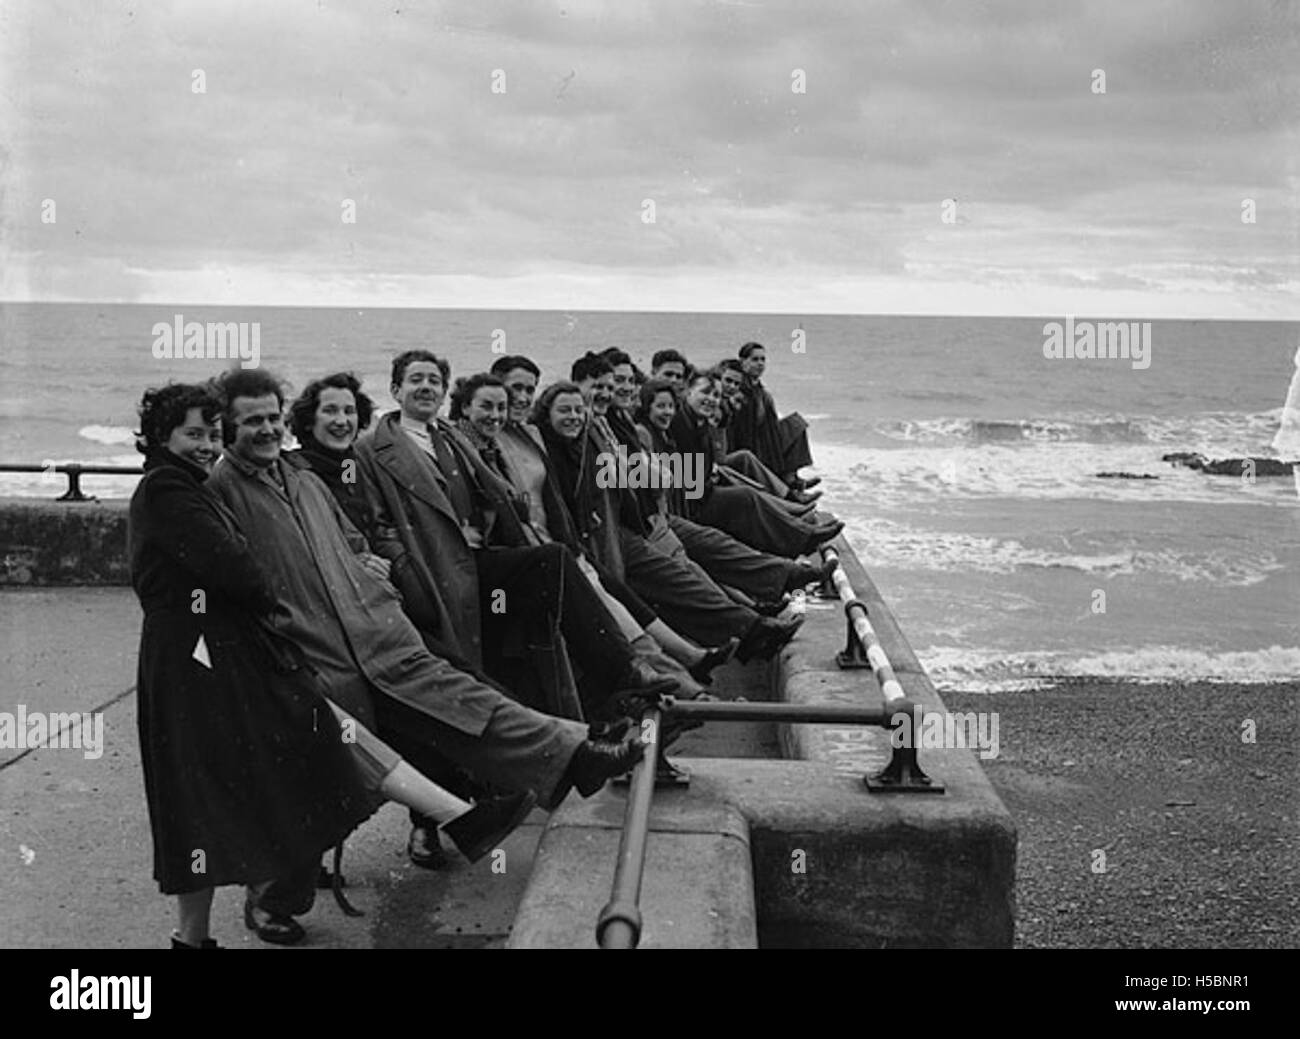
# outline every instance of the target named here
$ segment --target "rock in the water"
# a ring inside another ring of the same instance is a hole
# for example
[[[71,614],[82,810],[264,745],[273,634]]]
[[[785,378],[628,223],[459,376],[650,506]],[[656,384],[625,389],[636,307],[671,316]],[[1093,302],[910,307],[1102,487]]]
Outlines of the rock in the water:
[[[1120,471],[1107,471],[1095,474],[1097,478],[1127,479],[1138,480],[1158,480],[1159,476],[1151,474],[1132,473]]]
[[[1176,452],[1163,455],[1162,460],[1176,465],[1190,468],[1213,475],[1240,476],[1251,466],[1255,476],[1289,476],[1297,463],[1277,459],[1254,456],[1211,460],[1198,453],[1190,452]]]

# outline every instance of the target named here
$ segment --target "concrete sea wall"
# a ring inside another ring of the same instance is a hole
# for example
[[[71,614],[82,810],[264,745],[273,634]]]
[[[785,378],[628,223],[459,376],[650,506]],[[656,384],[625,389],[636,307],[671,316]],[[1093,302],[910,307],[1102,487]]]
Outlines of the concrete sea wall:
[[[917,947],[1010,948],[1014,938],[1016,831],[1013,820],[986,777],[972,748],[920,750],[919,765],[944,788],[944,793],[869,793],[863,781],[891,760],[890,736],[884,728],[781,725],[779,760],[676,757],[691,773],[690,788],[656,791],[652,808],[641,907],[643,948],[870,948]],[[513,948],[592,948],[597,917],[610,894],[625,805],[625,791],[612,787],[586,802],[570,798],[550,819],[508,944]],[[811,601],[805,628],[768,671],[769,688],[747,688],[746,697],[813,705],[877,705],[882,697],[870,670],[839,670],[834,657],[845,643],[845,621],[839,601]],[[835,544],[858,599],[863,602],[906,695],[929,712],[946,710],[872,581],[842,538]]]
[[[126,534],[128,501],[72,502],[23,498],[0,498],[0,586],[124,585],[129,583]]]

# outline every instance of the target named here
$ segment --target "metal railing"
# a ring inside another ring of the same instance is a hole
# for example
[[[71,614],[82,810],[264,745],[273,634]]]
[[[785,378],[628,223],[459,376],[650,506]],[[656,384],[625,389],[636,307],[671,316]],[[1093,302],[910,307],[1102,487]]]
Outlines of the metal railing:
[[[803,705],[764,702],[680,701],[668,697],[642,717],[652,725],[644,756],[633,770],[610,900],[601,910],[596,927],[597,944],[601,949],[632,949],[638,946],[643,924],[639,903],[648,837],[649,818],[659,757],[659,732],[665,719],[732,722],[761,721],[806,724],[872,725],[891,729],[917,722],[910,739],[891,740],[892,753],[889,764],[878,773],[862,777],[870,792],[944,793],[944,785],[928,777],[919,767],[915,735],[922,717],[922,706],[907,697],[870,622],[866,605],[857,598],[834,549],[823,549],[823,559],[837,561],[830,583],[844,607],[848,632],[845,649],[835,656],[841,669],[871,668],[879,684],[884,704],[878,707]]]
[[[42,465],[15,463],[0,463],[0,472],[38,473],[47,474],[65,474],[68,480],[66,492],[57,498],[58,501],[81,502],[93,502],[99,499],[83,493],[80,486],[80,479],[83,474],[98,475],[143,475],[143,468],[138,467],[99,465],[75,463],[47,463]]]

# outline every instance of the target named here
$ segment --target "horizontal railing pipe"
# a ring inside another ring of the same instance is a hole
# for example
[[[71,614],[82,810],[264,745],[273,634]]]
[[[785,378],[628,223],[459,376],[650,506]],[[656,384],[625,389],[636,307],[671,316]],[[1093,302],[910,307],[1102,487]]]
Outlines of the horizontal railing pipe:
[[[772,702],[698,701],[683,700],[667,697],[661,702],[664,712],[698,721],[756,721],[819,724],[838,724],[887,727],[902,706],[879,707],[869,706],[804,705]]]
[[[141,475],[144,470],[140,467],[100,465],[75,463],[48,463],[44,464],[16,463],[0,463],[0,472],[64,474],[67,478],[67,491],[55,500],[76,502],[95,501],[95,497],[85,495],[80,488],[80,477],[85,474],[96,475]]]

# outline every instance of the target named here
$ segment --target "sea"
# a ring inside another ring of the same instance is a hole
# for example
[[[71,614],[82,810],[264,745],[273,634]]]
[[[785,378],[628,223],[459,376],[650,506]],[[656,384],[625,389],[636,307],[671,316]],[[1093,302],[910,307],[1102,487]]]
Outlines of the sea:
[[[617,344],[647,370],[654,351],[674,346],[699,365],[715,363],[751,339],[767,346],[767,383],[782,412],[799,411],[808,420],[824,504],[846,522],[848,539],[896,614],[904,633],[939,688],[997,692],[1050,687],[1077,678],[1268,683],[1300,677],[1300,501],[1293,477],[1214,476],[1161,461],[1165,453],[1273,457],[1289,393],[1300,394],[1296,365],[1300,323],[1152,320],[1148,366],[1123,358],[1047,357],[1045,325],[1065,316],[1030,318],[839,316],[750,314],[0,303],[0,462],[139,464],[131,436],[141,390],[149,385],[206,378],[226,365],[219,361],[155,358],[156,323],[257,322],[261,364],[299,389],[312,376],[354,370],[382,409],[392,406],[386,371],[391,357],[406,348],[427,347],[449,358],[455,375],[485,370],[498,353],[527,353],[543,368],[543,382],[563,376],[581,352]],[[64,482],[42,474],[0,474],[0,494],[56,497]],[[135,477],[84,477],[87,492],[105,497],[129,497]]]

